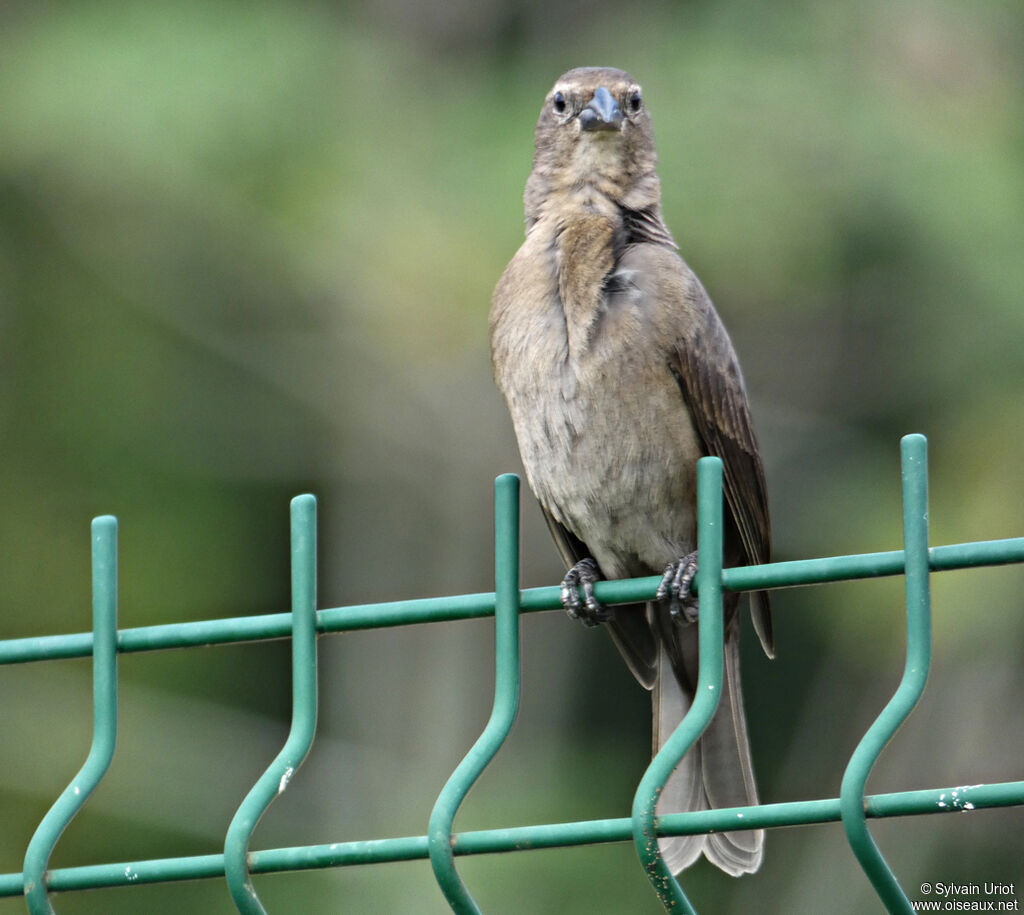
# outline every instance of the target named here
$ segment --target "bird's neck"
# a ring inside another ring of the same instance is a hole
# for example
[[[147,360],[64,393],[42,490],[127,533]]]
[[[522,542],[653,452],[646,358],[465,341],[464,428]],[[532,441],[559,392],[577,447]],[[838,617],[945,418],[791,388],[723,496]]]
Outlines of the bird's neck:
[[[606,278],[612,271],[624,238],[624,225],[621,210],[612,200],[591,188],[583,187],[550,197],[545,220],[552,235],[559,295],[565,317],[570,358],[581,356],[586,352],[599,322],[604,302],[604,286]]]

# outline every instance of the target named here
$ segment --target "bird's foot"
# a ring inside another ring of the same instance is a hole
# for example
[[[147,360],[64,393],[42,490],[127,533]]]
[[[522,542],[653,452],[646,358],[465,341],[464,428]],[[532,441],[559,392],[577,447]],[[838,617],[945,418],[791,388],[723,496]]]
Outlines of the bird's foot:
[[[613,610],[598,601],[593,592],[594,583],[602,579],[596,562],[590,558],[585,558],[574,565],[568,572],[562,582],[560,595],[562,604],[570,618],[577,619],[588,627],[594,627],[613,618]]]
[[[698,600],[692,591],[692,584],[698,568],[698,553],[695,551],[674,561],[667,566],[661,582],[656,593],[656,600],[666,603],[673,620],[679,624],[696,622],[698,618]]]

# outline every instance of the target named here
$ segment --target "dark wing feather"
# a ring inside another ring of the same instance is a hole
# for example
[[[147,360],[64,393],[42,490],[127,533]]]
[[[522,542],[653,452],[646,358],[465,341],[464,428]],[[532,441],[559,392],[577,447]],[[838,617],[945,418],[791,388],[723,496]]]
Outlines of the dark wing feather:
[[[647,689],[652,689],[657,681],[657,646],[647,617],[645,604],[616,606],[614,618],[607,623],[610,636],[636,679]],[[542,505],[542,510],[559,553],[569,569],[583,558],[592,558],[592,554],[584,543],[563,525]]]
[[[752,424],[742,375],[728,335],[703,287],[695,279],[691,287],[690,325],[681,329],[681,337],[670,353],[669,366],[691,411],[695,426],[708,453],[722,459],[725,499],[735,527],[746,564],[760,564],[770,561],[770,526],[764,473]],[[768,597],[764,592],[751,595],[751,611],[755,627],[766,653],[771,657],[775,653]]]
[[[543,514],[560,555],[566,565],[569,569],[582,559],[592,557],[586,545],[554,517],[542,504],[541,507]]]
[[[662,245],[676,251],[678,247],[662,218],[659,206],[656,204],[640,210],[622,209],[623,221],[628,244],[649,243]]]

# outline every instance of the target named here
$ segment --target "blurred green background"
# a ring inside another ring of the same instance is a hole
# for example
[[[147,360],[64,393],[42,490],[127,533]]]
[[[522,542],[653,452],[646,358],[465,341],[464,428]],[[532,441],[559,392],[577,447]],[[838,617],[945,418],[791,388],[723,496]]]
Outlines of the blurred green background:
[[[0,607],[0,638],[79,631],[89,628],[89,519],[107,511],[120,517],[122,626],[279,611],[288,605],[287,499],[304,490],[320,497],[321,606],[490,589],[492,477],[520,467],[508,417],[490,378],[485,318],[493,285],[522,238],[521,198],[540,101],[560,72],[584,63],[626,67],[643,84],[658,137],[667,222],[728,323],[743,363],[767,467],[778,559],[898,548],[900,541],[898,437],[917,430],[931,439],[933,543],[1024,535],[1024,166],[1024,9],[1017,0],[631,4],[502,0],[322,2],[7,3],[0,6]],[[487,719],[492,678],[492,625],[480,620],[322,639],[320,732],[308,763],[256,830],[254,848],[421,834],[437,791]],[[287,643],[122,656],[121,738],[112,770],[55,850],[54,866],[216,852],[235,807],[285,738],[290,703]],[[513,737],[466,802],[458,829],[625,815],[649,751],[649,704],[604,637],[551,612],[523,619],[524,697]],[[756,766],[765,802],[834,796],[854,744],[892,691],[902,667],[902,582],[894,580],[787,591],[775,597],[779,658],[769,664],[747,637],[744,675]],[[1024,739],[1024,572],[1009,568],[934,576],[935,664],[924,702],[875,767],[871,792],[1019,779]],[[83,659],[0,669],[0,872],[17,872],[36,823],[85,757],[90,725],[90,665]],[[465,859],[459,868],[487,913],[659,913],[629,844]],[[835,825],[771,832],[761,872],[733,881],[700,864],[683,881],[701,912],[864,913],[880,908]],[[872,830],[909,892],[924,882],[1024,882],[1024,818],[1010,810],[875,823]],[[446,910],[426,862],[260,877],[255,882],[271,912],[442,913]],[[233,912],[224,884],[210,881],[56,896],[61,913]],[[563,574],[532,497],[523,490],[523,585],[554,584]],[[0,900],[0,913],[22,911],[21,900]]]

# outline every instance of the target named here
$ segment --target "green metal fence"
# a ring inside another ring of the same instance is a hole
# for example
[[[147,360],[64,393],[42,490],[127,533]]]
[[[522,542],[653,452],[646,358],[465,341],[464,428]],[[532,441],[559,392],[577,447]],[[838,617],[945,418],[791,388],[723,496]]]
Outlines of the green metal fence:
[[[698,465],[698,543],[701,559],[696,588],[700,596],[700,682],[694,707],[649,766],[637,789],[631,817],[452,833],[453,820],[465,795],[504,742],[517,711],[519,692],[519,613],[560,608],[559,587],[518,588],[518,478],[501,475],[495,483],[495,592],[316,610],[316,502],[309,494],[293,499],[291,509],[292,613],[124,629],[117,629],[117,521],[109,515],[92,521],[93,633],[0,641],[0,665],[86,656],[93,658],[93,744],[84,765],[41,821],[27,845],[22,873],[0,874],[0,897],[24,896],[31,914],[54,912],[49,893],[202,878],[224,878],[239,913],[264,913],[250,874],[429,858],[442,891],[455,913],[480,912],[454,865],[457,856],[593,843],[633,841],[654,890],[668,911],[695,912],[679,883],[666,869],[657,851],[657,836],[841,821],[853,851],[889,913],[912,913],[910,902],[871,837],[866,819],[1024,805],[1024,781],[865,796],[864,787],[874,762],[922,695],[931,657],[929,576],[931,572],[1024,562],[1024,538],[929,547],[925,437],[913,434],[902,441],[904,550],[722,569],[722,468],[717,458],[704,458]],[[905,673],[894,695],[860,741],[846,769],[839,798],[654,816],[656,798],[669,774],[712,717],[721,691],[723,643],[721,592],[768,589],[903,574],[906,582],[907,654]],[[285,789],[313,745],[317,714],[317,636],[331,632],[495,615],[496,673],[493,711],[485,729],[439,793],[425,835],[248,851],[253,830],[266,809]],[[283,748],[241,803],[227,830],[222,854],[47,869],[59,836],[103,777],[113,757],[117,731],[117,657],[119,653],[290,637],[292,642],[293,706],[291,730]],[[651,600],[660,580],[656,577],[598,583],[596,596],[610,604]]]

